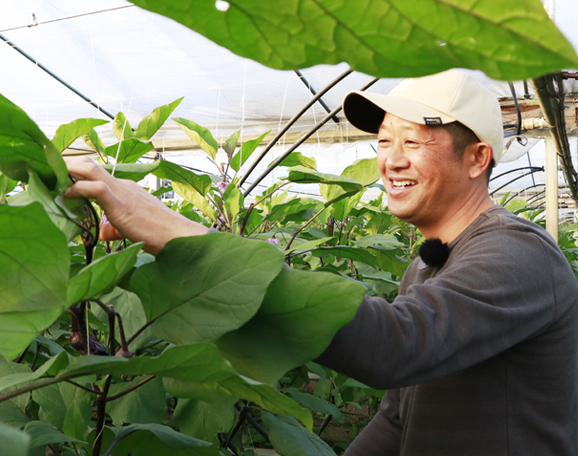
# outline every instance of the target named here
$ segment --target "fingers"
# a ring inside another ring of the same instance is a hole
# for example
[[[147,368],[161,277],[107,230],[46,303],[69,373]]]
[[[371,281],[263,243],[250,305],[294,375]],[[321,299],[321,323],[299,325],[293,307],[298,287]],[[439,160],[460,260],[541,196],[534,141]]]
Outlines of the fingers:
[[[67,166],[70,176],[77,180],[92,180],[96,181],[101,180],[105,181],[112,178],[110,174],[100,166],[93,160],[87,157],[64,157],[64,160]]]

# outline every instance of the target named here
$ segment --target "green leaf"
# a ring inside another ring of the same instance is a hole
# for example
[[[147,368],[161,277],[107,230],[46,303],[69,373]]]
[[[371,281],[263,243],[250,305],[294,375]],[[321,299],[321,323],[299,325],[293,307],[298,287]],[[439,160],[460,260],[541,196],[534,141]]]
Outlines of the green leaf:
[[[234,152],[237,146],[238,141],[240,134],[240,130],[236,130],[225,142],[224,147],[223,147],[229,159],[231,159],[232,155]]]
[[[194,438],[178,432],[167,426],[159,424],[131,424],[133,425],[117,428],[112,428],[118,438],[125,437],[116,445],[114,454],[137,456],[165,455],[178,456],[219,456],[219,452],[218,447],[208,442]]]
[[[297,388],[292,387],[286,389],[285,392],[300,404],[313,411],[317,411],[324,414],[331,415],[336,421],[342,422],[342,414],[340,409],[335,405],[319,397],[298,390]]]
[[[348,167],[341,173],[341,176],[351,179],[359,183],[365,187],[374,183],[381,178],[375,158],[358,160]],[[333,201],[338,200],[340,195],[346,193],[346,189],[340,187],[335,185],[321,185],[320,191],[326,201]]]
[[[282,160],[277,166],[288,167],[303,166],[311,169],[315,171],[317,170],[317,167],[315,158],[303,156],[300,152],[293,152]],[[273,162],[268,165],[270,166]]]
[[[48,444],[69,443],[87,443],[85,442],[68,436],[58,431],[52,426],[50,424],[38,421],[33,421],[27,423],[23,430],[31,437],[31,441],[30,448],[45,448]]]
[[[141,139],[148,140],[159,130],[171,114],[181,102],[183,98],[179,98],[171,103],[166,105],[155,108],[151,113],[140,122],[134,133],[134,136]]]
[[[65,190],[68,180],[68,171],[59,151],[23,110],[4,97],[0,94],[0,170],[10,178],[17,181],[28,182],[29,171],[37,173],[47,187],[51,190],[56,189],[60,191]]]
[[[92,417],[92,405],[93,397],[91,393],[66,382],[61,382],[34,391],[32,395],[35,402],[39,404],[40,408],[40,416],[42,420],[50,423],[67,435],[83,441],[88,433],[88,425]]]
[[[39,332],[49,326],[64,309],[66,305],[66,283],[69,271],[69,256],[66,238],[52,222],[38,203],[34,203],[28,206],[20,207],[0,206],[0,275],[2,279],[0,287],[0,353],[10,360],[20,353],[36,336]]]
[[[233,170],[238,171],[241,167],[253,153],[263,140],[271,131],[269,130],[257,138],[252,140],[246,141],[241,147],[238,153],[233,156],[231,160],[230,165]]]
[[[159,166],[153,173],[157,177],[163,179],[170,179],[173,183],[175,182],[192,186],[200,195],[206,195],[212,184],[212,179],[206,174],[199,175],[176,164],[165,160],[161,160]]]
[[[9,178],[5,174],[0,174],[0,204],[4,203],[6,195],[13,191],[18,184],[18,182]]]
[[[119,112],[115,117],[113,121],[113,132],[118,141],[123,141],[126,139],[133,137],[133,133],[130,124],[123,113]]]
[[[0,440],[2,443],[2,452],[7,455],[14,456],[29,456],[30,444],[30,438],[27,434],[4,424],[0,423]]]
[[[118,178],[131,180],[137,182],[141,180],[148,175],[154,172],[160,165],[161,161],[155,161],[148,163],[122,163],[102,165],[103,168]]]
[[[366,248],[371,247],[377,247],[384,250],[390,250],[399,249],[405,245],[397,239],[394,235],[377,234],[365,236],[353,242],[353,244],[357,246]]]
[[[291,368],[301,365],[319,356],[329,344],[337,330],[352,319],[364,295],[363,287],[332,274],[284,269],[269,287],[264,301],[256,316],[241,328],[225,335],[216,342],[222,353],[239,373],[266,383],[273,383]]]
[[[182,118],[172,118],[182,130],[194,141],[215,161],[217,152],[219,145],[209,130],[192,121]]]
[[[63,380],[89,374],[107,374],[133,376],[138,375],[154,375],[163,377],[166,389],[172,394],[177,395],[175,389],[187,389],[192,383],[198,390],[199,386],[218,394],[224,394],[243,398],[253,402],[275,413],[290,414],[296,417],[308,427],[312,427],[312,418],[310,413],[302,408],[294,401],[278,392],[272,387],[241,376],[235,372],[229,363],[222,358],[216,346],[212,344],[197,343],[192,345],[175,346],[166,350],[160,355],[154,358],[136,357],[129,359],[117,357],[86,356],[73,358],[67,368],[60,371],[57,378]],[[170,384],[176,384],[174,388]],[[175,381],[180,379],[181,383]]]
[[[213,2],[172,2],[168,0],[136,0],[134,4],[174,19],[235,53],[276,69],[298,69],[320,64],[347,62],[352,69],[379,77],[404,77],[425,75],[456,67],[480,69],[494,79],[519,80],[567,68],[578,68],[578,58],[572,46],[549,18],[539,0],[522,0],[514,1],[492,0],[473,2],[466,0],[380,0],[362,3],[304,0],[297,3],[267,4],[257,0],[228,1],[229,8],[224,12],[215,7]]]
[[[276,417],[266,412],[261,414],[263,422],[269,433],[269,438],[276,452],[281,455],[286,456],[335,456],[329,445],[316,435],[311,433],[296,421],[293,417],[281,416]]]
[[[154,149],[154,145],[149,141],[144,141],[138,138],[133,137],[124,140],[124,141],[117,143],[105,148],[104,153],[108,156],[115,158],[117,163],[134,163],[148,152]]]
[[[334,257],[352,259],[350,260],[359,261],[374,266],[376,265],[376,258],[373,254],[362,248],[358,248],[349,246],[345,246],[339,245],[340,246],[326,247],[319,247],[311,252],[314,256],[321,257],[328,254],[336,256]]]
[[[223,195],[223,205],[228,219],[232,224],[239,213],[243,205],[244,198],[238,187],[234,184],[230,183],[228,186]]]
[[[107,404],[107,413],[111,416],[114,425],[119,426],[132,423],[153,423],[162,424],[165,419],[167,410],[166,392],[162,385],[162,379],[156,378],[131,392]],[[118,394],[137,384],[144,379],[141,377],[137,377],[130,382],[115,384],[111,385],[110,396]]]
[[[231,399],[227,397],[227,400],[217,404],[198,400],[182,399],[178,401],[174,414],[173,421],[180,431],[184,433],[210,442],[216,445],[220,444],[218,437],[218,433],[227,433],[232,429],[235,423],[235,407],[230,403]]]
[[[297,166],[289,170],[289,174],[287,180],[298,183],[309,183],[326,184],[337,187],[337,190],[333,193],[328,194],[329,198],[326,198],[326,205],[329,205],[343,198],[354,194],[363,190],[364,186],[358,182],[346,177],[323,173],[314,172],[307,168],[302,166]]]
[[[311,208],[315,206],[315,203],[310,201],[304,202],[300,199],[293,199],[286,203],[278,204],[274,206],[264,219],[270,221],[275,221],[282,220],[289,215],[296,214]]]
[[[131,280],[131,286],[141,299],[149,321],[156,320],[153,326],[156,336],[177,344],[214,340],[246,323],[258,311],[268,286],[283,268],[283,254],[273,246],[263,242],[249,240],[225,233],[213,233],[203,236],[174,239],[156,256],[156,262],[143,266],[136,271]]]
[[[98,135],[94,129],[85,134],[82,138],[86,145],[96,152],[100,153],[104,153],[105,148],[103,143],[101,139]]]
[[[293,241],[291,249],[285,252],[287,253],[296,254],[304,253],[303,252],[312,250],[320,245],[325,244],[335,239],[331,237],[322,238],[309,241],[305,241],[301,239],[297,238]]]
[[[53,223],[63,232],[69,242],[82,232],[82,228],[78,225],[86,218],[86,205],[90,204],[85,198],[73,199],[64,198],[61,194],[55,197],[48,189],[35,173],[31,173],[29,180],[28,191],[19,193],[13,196],[9,197],[8,202],[9,206],[27,206],[33,202],[37,202],[41,204]]]
[[[61,152],[71,145],[78,138],[88,134],[97,126],[98,126],[108,123],[108,121],[99,119],[88,118],[84,119],[77,119],[67,124],[62,125],[58,128],[52,141],[57,150]]]
[[[182,184],[178,182],[173,182],[173,190],[180,196],[197,208],[211,220],[214,222],[217,222],[218,218],[217,212],[214,210],[212,205],[206,200],[204,196],[199,193],[192,185],[186,184]]]
[[[77,274],[68,281],[67,304],[69,306],[83,300],[98,298],[103,293],[107,290],[112,289],[122,278],[136,263],[136,256],[143,244],[139,243],[130,246],[126,249],[115,253],[109,254],[93,262],[84,268]]]

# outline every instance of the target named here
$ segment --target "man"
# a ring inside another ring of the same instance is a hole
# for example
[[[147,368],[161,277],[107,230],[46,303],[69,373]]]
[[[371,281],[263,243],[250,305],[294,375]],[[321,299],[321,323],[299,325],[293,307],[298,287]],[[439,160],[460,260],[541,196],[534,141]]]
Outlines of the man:
[[[440,253],[448,257],[429,266],[418,258],[405,274],[398,296],[391,304],[379,298],[366,297],[353,320],[341,329],[318,361],[374,387],[387,389],[380,411],[346,451],[347,456],[420,456],[450,456],[577,455],[577,369],[578,286],[568,263],[552,239],[536,225],[516,217],[492,203],[487,190],[488,169],[499,160],[503,137],[499,105],[494,96],[467,74],[455,70],[423,78],[407,80],[387,96],[352,93],[344,101],[344,113],[356,127],[378,134],[378,164],[388,195],[388,207],[393,214],[415,225],[428,240],[439,239],[444,247]],[[118,181],[90,162],[69,161],[69,172],[78,179],[67,195],[96,198],[113,224],[102,227],[104,239],[123,237],[146,242],[146,249],[155,254],[173,237],[204,234],[209,230],[170,211],[131,182]]]

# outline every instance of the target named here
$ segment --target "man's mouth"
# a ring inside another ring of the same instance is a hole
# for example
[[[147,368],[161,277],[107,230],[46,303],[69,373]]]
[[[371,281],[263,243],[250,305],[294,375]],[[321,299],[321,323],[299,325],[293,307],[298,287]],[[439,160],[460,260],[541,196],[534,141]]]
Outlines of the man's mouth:
[[[391,184],[392,188],[397,189],[405,188],[406,187],[415,185],[417,183],[416,181],[408,180],[391,180]]]

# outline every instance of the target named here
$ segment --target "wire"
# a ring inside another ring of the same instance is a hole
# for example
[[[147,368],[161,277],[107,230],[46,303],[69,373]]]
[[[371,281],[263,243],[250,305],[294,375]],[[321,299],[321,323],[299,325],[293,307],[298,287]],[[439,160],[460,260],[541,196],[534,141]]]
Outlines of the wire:
[[[6,29],[0,30],[0,33],[28,28],[51,23],[63,21],[76,18],[109,12],[122,9],[131,8],[136,5],[127,5],[113,8],[75,15],[46,21],[39,22],[35,20],[33,23],[23,26],[19,26]],[[33,18],[35,19],[34,13]]]

